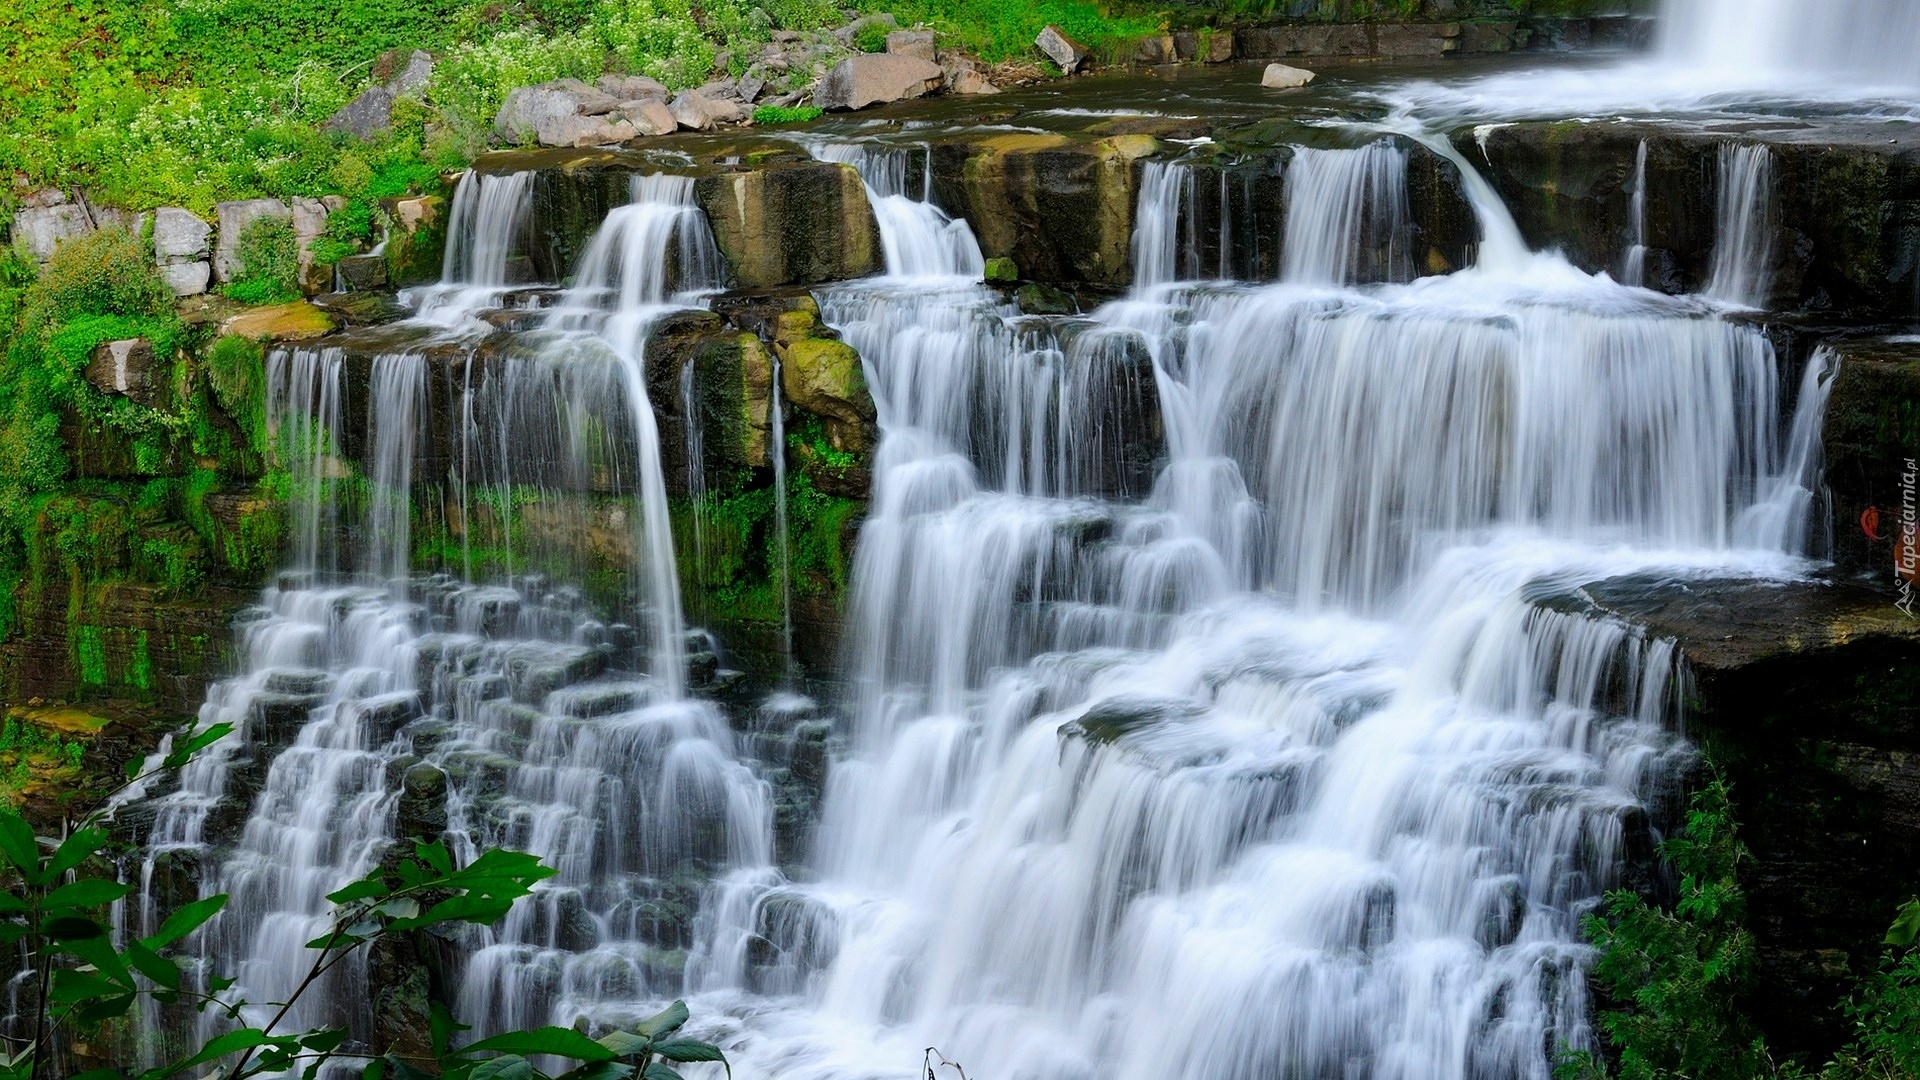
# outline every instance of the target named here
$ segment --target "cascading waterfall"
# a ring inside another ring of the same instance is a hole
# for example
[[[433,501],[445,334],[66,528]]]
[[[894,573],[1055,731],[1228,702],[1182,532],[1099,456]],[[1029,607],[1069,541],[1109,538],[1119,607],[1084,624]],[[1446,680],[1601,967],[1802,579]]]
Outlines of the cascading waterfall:
[[[476,329],[473,319],[478,312],[497,306],[510,284],[515,255],[522,248],[531,210],[532,170],[492,176],[469,169],[456,188],[449,220],[441,283],[402,294],[414,305],[419,320],[454,329]]]
[[[1659,55],[1669,63],[1713,71],[1725,71],[1758,83],[1780,74],[1792,79],[1823,78],[1855,85],[1910,89],[1920,85],[1920,8],[1904,0],[1666,0],[1660,11]]]
[[[1772,283],[1772,252],[1774,204],[1772,153],[1766,146],[1725,144],[1719,149],[1718,170],[1719,181],[1715,245],[1704,295],[1735,305],[1748,308],[1764,306]]]
[[[1282,279],[1302,283],[1338,285],[1354,282],[1404,280],[1411,276],[1410,246],[1404,235],[1410,219],[1406,190],[1407,152],[1390,141],[1380,141],[1358,149],[1297,149],[1286,170],[1287,211]]]
[[[1648,151],[1647,141],[1643,139],[1638,145],[1632,182],[1629,212],[1630,243],[1623,257],[1620,281],[1624,286],[1640,286],[1644,284],[1646,253],[1646,178]]]
[[[886,268],[890,275],[916,277],[952,277],[979,280],[984,272],[984,259],[970,225],[962,218],[954,218],[934,204],[931,198],[931,150],[925,151],[917,164],[909,151],[901,148],[884,148],[858,144],[832,143],[809,147],[818,160],[852,165],[861,176],[880,228]],[[916,163],[920,182],[918,197],[910,194]]]

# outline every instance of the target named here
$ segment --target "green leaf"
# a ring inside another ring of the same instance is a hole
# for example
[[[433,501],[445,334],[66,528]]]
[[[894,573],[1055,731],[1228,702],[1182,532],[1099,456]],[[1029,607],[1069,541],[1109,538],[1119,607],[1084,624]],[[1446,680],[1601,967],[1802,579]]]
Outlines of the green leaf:
[[[56,1004],[75,1004],[124,992],[125,987],[95,973],[69,968],[56,968],[48,996],[50,1001]]]
[[[137,994],[130,992],[111,997],[99,999],[78,1008],[73,1016],[83,1024],[96,1024],[125,1015],[137,999]]]
[[[537,1074],[525,1057],[509,1054],[487,1060],[477,1065],[469,1074],[469,1080],[536,1080]]]
[[[168,916],[156,933],[142,940],[147,947],[155,950],[183,939],[204,924],[225,907],[228,900],[227,894],[220,894],[183,905]]]
[[[221,722],[213,725],[188,739],[185,743],[173,750],[164,761],[163,767],[167,769],[176,769],[185,765],[201,750],[222,738],[233,731],[234,727],[231,723]]]
[[[569,1028],[545,1027],[531,1030],[511,1032],[484,1039],[462,1048],[460,1053],[464,1055],[485,1051],[491,1051],[514,1055],[554,1055],[592,1062],[613,1060],[617,1055],[613,1050]]]
[[[49,881],[75,868],[105,848],[109,841],[108,832],[98,829],[79,829],[59,845],[48,866]]]
[[[253,1028],[241,1028],[218,1036],[207,1042],[197,1054],[174,1065],[167,1067],[164,1076],[184,1072],[232,1053],[265,1045],[271,1040],[266,1032]]]
[[[1903,904],[1882,942],[1887,945],[1900,946],[1912,945],[1920,935],[1920,897]]]
[[[43,928],[43,932],[47,937],[64,942],[81,942],[106,938],[107,931],[102,925],[91,919],[75,916],[62,916],[48,921]]]
[[[362,1080],[383,1080],[385,1061],[381,1058],[374,1058],[367,1063],[362,1072]]]
[[[458,1032],[470,1030],[470,1026],[458,1022],[448,1009],[438,1001],[433,1001],[430,1006],[429,1020],[431,1044],[436,1054],[445,1057],[450,1051],[452,1035]]]
[[[562,1074],[555,1080],[627,1080],[635,1071],[634,1066],[618,1061],[598,1061],[584,1064]]]
[[[454,873],[451,855],[443,842],[436,841],[431,843],[415,843],[415,853],[418,858],[443,876],[448,876]]]
[[[301,1035],[299,1039],[300,1045],[309,1050],[324,1054],[330,1053],[339,1047],[349,1035],[345,1028],[332,1028],[330,1029],[316,1029]]]
[[[106,878],[84,878],[58,888],[49,893],[43,902],[43,909],[70,908],[95,908],[109,904],[127,895],[132,890],[126,885]]]
[[[686,1023],[690,1014],[683,1000],[676,1000],[668,1008],[635,1026],[636,1032],[649,1038],[656,1038],[674,1031]]]
[[[41,869],[37,840],[31,827],[15,813],[0,811],[0,856],[31,885],[44,884],[49,878]]]
[[[653,1048],[655,1053],[668,1060],[680,1063],[699,1062],[722,1062],[726,1060],[724,1054],[718,1047],[706,1042],[689,1039],[675,1039],[656,1043]]]
[[[612,1051],[619,1057],[630,1057],[651,1053],[652,1041],[645,1036],[623,1031],[612,1031],[601,1037],[598,1041]]]
[[[0,914],[7,914],[28,911],[29,907],[28,903],[10,891],[0,891]]]
[[[385,895],[390,891],[385,883],[375,876],[354,882],[327,896],[328,900],[336,906]]]
[[[132,966],[160,986],[168,990],[177,990],[179,986],[180,970],[171,960],[162,957],[146,946],[137,942],[130,945],[125,955]]]
[[[662,1063],[656,1062],[647,1066],[642,1076],[642,1080],[685,1080],[678,1071]]]

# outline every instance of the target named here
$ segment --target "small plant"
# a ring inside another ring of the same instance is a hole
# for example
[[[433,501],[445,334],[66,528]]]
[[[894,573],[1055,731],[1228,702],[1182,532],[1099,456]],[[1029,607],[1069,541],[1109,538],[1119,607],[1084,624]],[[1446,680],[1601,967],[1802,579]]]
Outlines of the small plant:
[[[880,53],[886,50],[889,26],[876,20],[862,24],[855,33],[852,42],[853,47],[860,52],[869,53]]]
[[[289,218],[277,215],[258,217],[243,228],[236,247],[238,270],[233,281],[222,290],[227,297],[249,305],[283,302],[299,298],[297,241]]]
[[[823,109],[813,106],[780,106],[765,105],[755,108],[752,114],[752,122],[758,126],[772,126],[810,122],[823,115]]]

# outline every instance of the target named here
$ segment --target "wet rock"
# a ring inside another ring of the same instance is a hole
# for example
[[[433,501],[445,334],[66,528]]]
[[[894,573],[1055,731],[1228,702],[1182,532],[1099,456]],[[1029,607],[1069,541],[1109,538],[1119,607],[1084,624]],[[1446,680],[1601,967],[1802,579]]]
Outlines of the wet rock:
[[[1062,737],[1077,736],[1096,744],[1111,744],[1137,731],[1166,724],[1186,722],[1204,711],[1192,701],[1180,698],[1155,698],[1138,695],[1110,697],[1096,702],[1077,718],[1061,728]]]
[[[438,280],[441,272],[446,236],[446,199],[439,195],[429,194],[383,201],[392,221],[387,238],[385,251],[388,285],[398,287]]]
[[[407,769],[402,780],[394,827],[396,837],[431,842],[440,838],[448,826],[446,801],[449,787],[449,778],[443,770],[433,764],[420,762]]]
[[[1090,61],[1091,55],[1089,50],[1056,26],[1048,24],[1035,39],[1035,47],[1050,60],[1064,74],[1074,74]]]
[[[315,669],[282,669],[269,672],[263,683],[264,689],[272,693],[298,695],[324,695],[332,689],[333,679],[329,673]]]
[[[1000,93],[999,89],[985,75],[970,67],[959,70],[949,79],[950,92],[960,95],[991,95]]]
[[[1280,63],[1271,63],[1264,69],[1261,84],[1266,89],[1285,89],[1301,87],[1311,83],[1316,76],[1314,72]]]
[[[1517,878],[1509,876],[1479,886],[1482,893],[1481,907],[1482,913],[1475,931],[1475,938],[1482,948],[1491,951],[1513,943],[1517,938],[1524,923],[1526,911],[1526,900]]]
[[[936,61],[936,45],[933,30],[899,30],[887,33],[885,51],[889,54],[917,58],[931,63]]]
[[[163,403],[166,387],[152,343],[143,338],[107,341],[95,347],[84,373],[85,379],[104,393],[121,395],[148,407],[157,407]]]
[[[270,747],[292,746],[300,731],[313,717],[313,711],[325,702],[325,695],[261,692],[249,702],[248,733],[252,740]]]
[[[903,54],[862,54],[842,61],[831,70],[821,82],[815,94],[814,105],[827,110],[856,110],[873,105],[914,98],[938,90],[944,81],[944,72],[930,60]]]
[[[740,104],[727,98],[696,91],[683,92],[674,99],[670,107],[671,118],[682,128],[705,131],[719,126],[741,123],[747,119],[748,113]]]
[[[220,332],[259,340],[282,341],[298,341],[323,336],[335,328],[334,320],[322,309],[304,300],[252,308],[230,317],[221,324]]]
[[[1132,60],[1135,65],[1156,66],[1178,62],[1178,53],[1176,44],[1170,34],[1144,36],[1136,42]]]
[[[243,269],[239,266],[237,250],[240,238],[246,227],[255,221],[267,217],[292,218],[292,210],[285,204],[275,199],[253,199],[218,203],[215,207],[218,228],[217,241],[212,262],[214,275],[219,282],[230,282]]]
[[[1020,286],[1015,293],[1015,303],[1024,314],[1051,316],[1071,315],[1077,311],[1077,306],[1071,296],[1057,288],[1038,282],[1030,282]]]
[[[808,338],[785,345],[781,370],[782,389],[788,400],[801,409],[851,425],[860,425],[874,420],[875,408],[866,386],[858,353],[844,342],[819,338]]]
[[[385,288],[388,283],[388,269],[384,255],[362,254],[343,257],[335,266],[344,292],[370,292]]]
[[[1920,587],[1914,572],[1905,566],[1903,535],[1907,509],[1914,505],[1915,461],[1920,458],[1920,343],[1901,340],[1870,340],[1835,343],[1839,366],[1833,377],[1822,438],[1826,485],[1832,500],[1831,530],[1834,560],[1846,571],[1898,600],[1903,580],[1911,588]]]
[[[717,244],[729,264],[731,283],[742,289],[814,284],[869,275],[881,268],[877,225],[858,174],[849,166],[814,162],[768,164],[754,169],[703,177],[696,183],[696,199],[708,216]]]
[[[1012,257],[1028,278],[1055,283],[1081,281],[1123,286],[1131,277],[1130,250],[1138,160],[1155,152],[1160,144],[1148,135],[1122,135],[1093,139],[1035,133],[998,133],[938,143],[933,147],[934,201],[965,216],[974,228],[986,257]]]

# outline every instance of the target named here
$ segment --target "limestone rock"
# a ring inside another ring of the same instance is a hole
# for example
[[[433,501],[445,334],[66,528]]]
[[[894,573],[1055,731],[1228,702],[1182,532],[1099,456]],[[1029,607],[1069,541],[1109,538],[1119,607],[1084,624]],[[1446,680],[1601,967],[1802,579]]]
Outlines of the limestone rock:
[[[929,30],[901,30],[888,33],[886,37],[886,54],[908,56],[932,62],[936,60],[935,34]]]
[[[696,130],[708,130],[721,124],[740,123],[747,119],[748,113],[740,104],[725,98],[709,95],[696,90],[684,92],[674,99],[670,107],[671,118],[681,127]]]
[[[950,88],[953,93],[961,95],[990,95],[1000,93],[999,89],[977,70],[969,67],[957,72],[950,80]]]
[[[85,235],[94,230],[94,224],[80,205],[63,204],[43,207],[24,208],[16,211],[12,225],[15,242],[21,245],[37,260],[43,262],[49,259],[61,241]]]
[[[703,177],[696,181],[696,199],[712,224],[717,245],[728,262],[731,283],[740,288],[766,288],[787,285],[808,285],[857,277],[877,272],[882,266],[877,224],[859,177],[851,166],[816,162],[769,164],[752,170]]]
[[[570,115],[546,118],[540,122],[537,132],[537,140],[542,146],[580,148],[619,144],[635,138],[639,133],[635,125],[623,119],[614,120],[604,115]]]
[[[669,90],[665,85],[649,77],[638,75],[609,75],[600,76],[595,85],[598,89],[622,102],[651,98],[664,101],[669,95]]]
[[[649,136],[669,134],[677,129],[678,125],[671,110],[663,100],[656,98],[624,101],[614,115],[632,125],[637,135]]]
[[[860,109],[871,105],[918,97],[938,89],[944,80],[944,71],[930,61],[902,55],[882,54],[864,54],[841,61],[821,82],[815,96],[815,105],[823,109],[840,110]]]
[[[583,95],[598,92],[577,79],[559,79],[551,82],[516,88],[510,91],[495,118],[494,127],[497,134],[507,142],[521,144],[535,141],[542,123],[577,116]]]
[[[212,227],[191,212],[178,207],[161,207],[153,213],[153,239],[156,264],[163,266],[201,261],[209,256]]]
[[[106,342],[96,346],[84,373],[88,381],[103,392],[125,396],[143,405],[154,407],[158,405],[163,379],[158,370],[159,365],[153,345],[143,337]]]
[[[320,199],[295,196],[290,203],[297,248],[298,277],[302,291],[309,295],[329,290],[332,279],[331,269],[315,265],[311,243],[325,233],[329,210]]]
[[[230,282],[240,270],[237,251],[240,236],[247,226],[260,218],[274,216],[292,218],[292,212],[286,204],[274,199],[255,199],[217,203],[215,208],[218,225],[218,235],[213,258],[213,271],[217,281]]]
[[[1056,26],[1048,24],[1035,39],[1035,46],[1045,55],[1064,73],[1071,74],[1081,69],[1089,60],[1091,55],[1088,49],[1070,37]]]
[[[1284,89],[1302,87],[1312,82],[1316,76],[1314,72],[1280,63],[1271,63],[1264,69],[1261,86],[1271,89]]]
[[[839,341],[821,338],[808,338],[787,344],[782,358],[781,387],[790,402],[801,409],[850,424],[860,424],[874,419],[875,409],[865,383],[859,355],[851,346]]]
[[[233,334],[248,338],[278,341],[303,340],[322,336],[334,329],[333,320],[326,312],[305,301],[295,301],[290,303],[252,308],[226,319],[220,326],[220,334]]]
[[[183,297],[202,294],[207,291],[211,278],[211,264],[206,260],[191,262],[172,263],[159,267],[159,274],[177,296]]]

